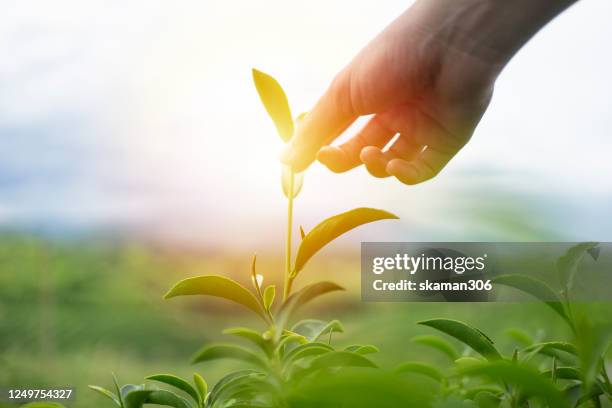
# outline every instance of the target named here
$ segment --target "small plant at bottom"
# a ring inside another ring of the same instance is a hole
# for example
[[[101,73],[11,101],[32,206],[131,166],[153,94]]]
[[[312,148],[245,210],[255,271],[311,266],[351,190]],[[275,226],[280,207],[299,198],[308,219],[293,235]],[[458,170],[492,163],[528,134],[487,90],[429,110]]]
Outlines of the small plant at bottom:
[[[569,326],[574,338],[574,342],[537,340],[521,330],[513,328],[506,331],[518,345],[510,355],[504,356],[496,347],[491,339],[481,331],[462,322],[449,319],[431,319],[418,323],[443,333],[463,343],[467,348],[463,355],[445,338],[435,335],[414,336],[413,342],[430,348],[447,357],[450,364],[444,369],[422,362],[407,362],[399,365],[395,371],[399,374],[411,373],[427,378],[437,385],[437,407],[519,408],[534,407],[566,408],[573,407],[602,407],[602,398],[612,403],[612,387],[603,358],[610,343],[611,335],[609,324],[599,325],[593,324],[583,315],[572,310],[571,291],[580,261],[588,253],[596,260],[598,255],[597,243],[581,243],[569,249],[557,262],[557,273],[561,289],[558,293],[546,283],[527,275],[504,275],[494,278],[495,283],[511,287],[536,297],[550,307]]]

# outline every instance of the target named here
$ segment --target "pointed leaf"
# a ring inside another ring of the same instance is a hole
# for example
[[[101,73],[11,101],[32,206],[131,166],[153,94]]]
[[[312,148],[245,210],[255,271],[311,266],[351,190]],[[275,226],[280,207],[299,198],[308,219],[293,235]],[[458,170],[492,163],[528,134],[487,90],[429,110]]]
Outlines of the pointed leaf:
[[[288,320],[295,310],[311,300],[321,295],[334,291],[339,291],[345,289],[332,282],[322,281],[324,282],[319,282],[308,285],[291,295],[282,305],[278,313],[278,324],[280,328],[285,327]]]
[[[535,354],[540,354],[555,358],[566,364],[571,365],[576,364],[576,359],[577,351],[574,345],[564,342],[546,342],[544,343],[536,343],[524,349],[521,354],[524,355],[523,362],[530,361]]]
[[[411,339],[413,342],[427,346],[435,349],[439,351],[447,356],[453,361],[459,358],[459,353],[452,344],[445,339],[435,335],[423,335],[419,336],[416,336]]]
[[[256,267],[257,255],[255,254],[252,259],[251,268],[251,281],[256,291],[261,298],[261,288],[258,280],[258,276],[256,272]]]
[[[283,141],[288,142],[292,137],[294,130],[294,125],[287,97],[279,83],[271,76],[256,69],[252,69],[253,80],[260,98],[266,110],[273,121],[277,129],[279,135]]]
[[[586,391],[590,391],[595,384],[597,374],[602,364],[602,356],[605,356],[612,340],[612,323],[606,321],[595,323],[590,320],[587,316],[580,314],[576,318],[577,324],[577,332],[576,341],[577,354],[579,358],[582,378]]]
[[[344,332],[344,329],[342,325],[337,319],[329,322],[313,319],[306,319],[297,323],[292,327],[292,331],[301,334],[310,342],[316,341],[323,335],[332,332]]]
[[[569,319],[565,311],[560,299],[554,291],[545,283],[537,279],[524,275],[502,275],[493,279],[493,282],[499,284],[509,286],[529,294],[544,302],[569,323]]]
[[[152,380],[164,383],[175,387],[183,391],[188,394],[193,398],[196,403],[198,403],[200,397],[198,393],[194,387],[191,384],[185,380],[177,376],[170,374],[155,374],[144,378],[147,379]]]
[[[183,398],[171,392],[163,390],[132,390],[125,397],[125,402],[126,408],[140,408],[145,404],[153,404],[173,407],[176,408],[193,408],[189,402]]]
[[[542,373],[543,376],[547,378],[553,378],[553,372],[557,379],[576,380],[581,380],[581,376],[579,371],[573,367],[553,367],[553,369],[544,371]]]
[[[206,346],[199,350],[192,359],[193,364],[201,362],[227,358],[241,360],[258,366],[265,367],[266,365],[259,356],[247,349],[233,344],[218,344],[214,345]]]
[[[537,348],[541,352],[552,349],[559,350],[576,356],[577,352],[576,348],[573,344],[565,342],[560,342],[557,341],[553,342],[536,343],[528,347],[523,351],[531,351]]]
[[[157,390],[150,393],[147,399],[146,403],[150,404],[168,406],[178,408],[192,408],[192,405],[185,399],[171,392],[164,390]]]
[[[203,377],[199,374],[194,372],[193,377],[195,386],[200,397],[200,401],[202,405],[204,405],[208,391],[208,386],[206,382]]]
[[[224,329],[222,333],[236,336],[247,340],[255,344],[263,351],[270,356],[272,350],[271,348],[271,344],[268,340],[264,339],[262,335],[256,331],[248,328],[238,327],[233,328]]]
[[[120,406],[122,408],[124,408],[123,396],[121,392],[121,389],[118,382],[116,375],[113,373],[112,372],[113,383],[115,388],[116,394],[119,400]]]
[[[344,351],[332,351],[315,358],[309,366],[310,369],[319,369],[333,367],[367,367],[376,368],[377,366],[372,361],[361,355],[355,353]]]
[[[304,173],[293,173],[292,169],[286,165],[282,165],[282,171],[281,182],[283,190],[285,197],[289,198],[289,192],[291,189],[291,178],[293,175],[293,198],[297,197],[301,190],[303,185],[304,177]]]
[[[449,335],[469,346],[484,357],[490,360],[502,359],[500,354],[493,345],[492,341],[480,331],[462,322],[448,319],[431,319],[433,320],[421,321],[419,324],[431,327]]]
[[[281,336],[281,338],[276,348],[275,352],[279,353],[282,355],[291,348],[295,343],[300,344],[304,344],[309,342],[303,335],[289,331],[285,330]]]
[[[264,307],[267,311],[269,311],[274,301],[275,295],[275,285],[269,285],[265,290],[263,295]]]
[[[131,392],[139,390],[145,390],[145,386],[144,385],[126,384],[122,386],[120,390],[120,394],[119,394],[122,398],[123,399]]]
[[[521,345],[526,347],[531,345],[534,343],[534,339],[525,331],[517,328],[510,328],[505,331],[505,333]]]
[[[433,366],[425,363],[417,362],[406,362],[398,366],[394,371],[397,373],[414,373],[426,376],[438,382],[442,381],[443,376],[440,370]]]
[[[127,392],[123,394],[124,403],[126,408],[141,408],[146,402],[152,390],[136,389],[132,389]]]
[[[551,382],[542,377],[538,372],[527,367],[522,366],[505,361],[495,361],[462,369],[462,375],[484,376],[514,385],[521,389],[521,393],[527,396],[539,397],[546,401],[547,406],[558,408],[570,408],[569,404],[562,395]]]
[[[576,245],[568,249],[563,256],[557,260],[557,269],[559,280],[564,287],[571,289],[573,286],[575,276],[578,266],[586,253],[590,253],[593,258],[596,258],[593,251],[599,244],[596,242],[584,242]]]
[[[168,291],[164,297],[166,299],[178,296],[193,295],[205,295],[219,297],[236,302],[248,308],[256,313],[266,321],[266,318],[262,307],[253,294],[245,288],[233,280],[222,276],[212,275],[189,278],[182,280],[177,283]]]
[[[377,353],[380,351],[377,346],[371,345],[352,345],[347,347],[343,350],[347,351],[362,355]]]
[[[358,208],[336,215],[321,222],[306,235],[299,245],[295,261],[293,276],[298,274],[310,258],[326,245],[341,235],[361,225],[379,220],[390,219],[399,219],[395,215],[382,210],[369,208]]]
[[[465,357],[461,357],[454,361],[456,368],[460,371],[465,368],[482,365],[485,361],[479,358],[471,357],[467,356]]]
[[[214,405],[217,400],[226,387],[231,386],[231,384],[242,379],[247,379],[255,377],[261,377],[264,375],[256,370],[246,369],[233,372],[225,376],[218,381],[212,389],[208,398],[208,406],[214,407]]]
[[[101,387],[94,385],[88,385],[89,388],[108,398],[113,401],[116,405],[120,407],[122,405],[121,404],[117,395],[116,395],[112,392],[102,387]]]
[[[288,352],[283,358],[283,360],[287,365],[303,358],[324,354],[335,350],[332,347],[324,343],[313,342],[300,345]]]

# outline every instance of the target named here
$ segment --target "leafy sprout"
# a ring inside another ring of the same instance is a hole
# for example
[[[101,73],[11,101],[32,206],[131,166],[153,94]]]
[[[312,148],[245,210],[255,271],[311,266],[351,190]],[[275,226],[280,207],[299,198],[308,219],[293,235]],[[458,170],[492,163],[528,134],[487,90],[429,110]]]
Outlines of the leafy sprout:
[[[204,345],[193,357],[193,364],[205,364],[213,360],[228,359],[240,361],[246,367],[223,376],[210,390],[202,375],[194,373],[192,382],[171,374],[157,374],[146,377],[147,384],[119,386],[114,378],[115,392],[92,384],[91,389],[115,406],[122,408],[138,408],[151,404],[180,408],[299,407],[386,407],[411,406],[438,408],[466,407],[482,408],[497,407],[514,408],[537,407],[563,408],[588,406],[601,407],[601,397],[612,401],[612,388],[603,359],[610,342],[610,328],[594,325],[571,308],[571,292],[574,280],[586,253],[596,260],[599,254],[596,243],[584,243],[570,248],[556,263],[561,290],[555,290],[545,283],[525,275],[498,276],[495,282],[529,294],[543,302],[567,323],[576,337],[574,342],[548,341],[515,328],[506,332],[519,345],[505,356],[487,334],[463,321],[438,318],[418,323],[440,333],[413,337],[411,346],[428,347],[445,356],[448,364],[442,368],[425,362],[412,361],[400,363],[391,373],[382,369],[369,357],[380,350],[375,346],[357,344],[338,349],[333,342],[334,335],[345,332],[339,320],[328,321],[309,319],[293,322],[294,314],[306,304],[325,294],[343,290],[337,283],[326,281],[313,282],[294,292],[292,283],[306,268],[309,260],[325,247],[350,230],[371,222],[398,218],[389,212],[370,208],[358,208],[327,218],[307,232],[299,225],[300,240],[294,260],[292,254],[294,201],[303,186],[303,174],[295,174],[287,165],[281,168],[281,184],[287,203],[287,232],[285,246],[285,263],[282,296],[276,294],[276,285],[263,285],[267,278],[257,271],[257,256],[253,257],[250,271],[245,272],[251,282],[252,290],[227,277],[215,275],[196,276],[179,281],[166,293],[165,298],[200,295],[220,298],[239,304],[259,317],[264,326],[259,328],[235,327],[224,330],[224,334],[242,340],[246,345],[228,343]],[[254,69],[253,78],[258,93],[283,142],[291,141],[296,124],[292,117],[287,97],[279,83],[269,75]],[[433,384],[440,391],[434,397],[402,378],[416,376]],[[26,404],[30,408],[62,407],[56,403]],[[465,345],[466,353],[459,354],[457,343]],[[158,388],[157,383],[172,387],[173,391]]]

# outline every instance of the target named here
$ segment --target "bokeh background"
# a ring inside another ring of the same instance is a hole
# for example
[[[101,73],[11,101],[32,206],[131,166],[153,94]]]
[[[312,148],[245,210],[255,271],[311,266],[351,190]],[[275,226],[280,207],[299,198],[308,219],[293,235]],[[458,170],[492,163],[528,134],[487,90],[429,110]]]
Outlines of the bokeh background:
[[[251,84],[251,66],[273,74],[283,84],[295,113],[308,110],[333,77],[363,45],[410,4],[404,1],[228,1],[151,1],[5,1],[0,14],[0,376],[0,386],[75,385],[80,388],[75,407],[92,406],[84,383],[109,384],[112,371],[124,382],[139,382],[146,373],[170,371],[189,374],[188,357],[204,342],[221,338],[221,326],[246,322],[240,311],[217,301],[161,301],[161,295],[177,279],[198,274],[221,273],[246,281],[251,254],[258,252],[266,279],[276,281],[281,270],[285,212],[277,157],[282,145]],[[358,252],[360,240],[410,241],[439,240],[560,241],[611,240],[612,117],[609,111],[612,63],[609,51],[611,3],[607,0],[582,0],[543,30],[511,61],[497,82],[495,96],[473,139],[436,180],[409,188],[391,180],[373,180],[362,168],[342,175],[331,174],[316,164],[309,170],[296,205],[296,219],[309,230],[321,218],[358,206],[382,207],[401,216],[401,221],[365,227],[344,237],[313,264],[304,282],[317,276],[332,277],[350,290],[311,312],[319,317],[344,318],[353,343],[361,341],[381,345],[381,362],[423,352],[406,339],[420,330],[412,324],[421,318],[443,315],[466,320],[501,338],[507,325],[515,324],[532,333],[565,334],[552,315],[535,305],[360,304],[358,297]],[[197,368],[213,380],[226,365]],[[503,311],[506,327],[495,324]]]

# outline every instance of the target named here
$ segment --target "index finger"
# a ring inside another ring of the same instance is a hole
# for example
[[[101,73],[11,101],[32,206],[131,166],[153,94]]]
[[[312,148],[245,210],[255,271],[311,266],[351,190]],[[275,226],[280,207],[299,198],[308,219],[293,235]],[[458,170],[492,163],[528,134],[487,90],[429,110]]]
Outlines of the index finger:
[[[281,161],[290,166],[296,172],[300,172],[307,168],[315,159],[317,153],[321,147],[328,144],[339,136],[354,122],[358,115],[353,108],[351,100],[350,79],[350,74],[345,70],[339,74],[313,108],[299,124],[293,137],[281,156]]]

